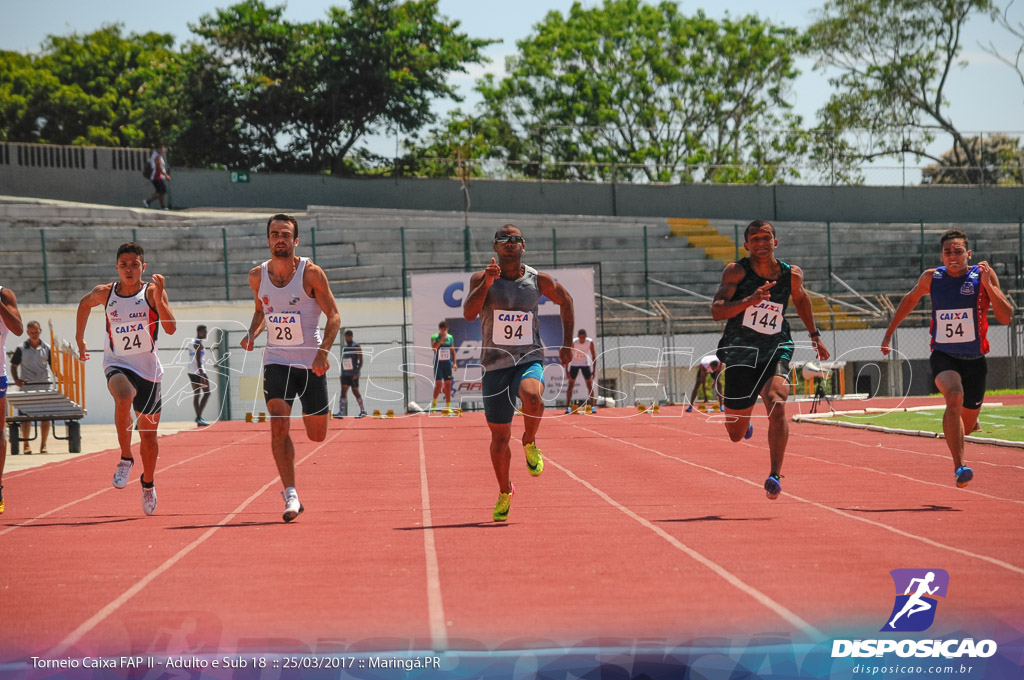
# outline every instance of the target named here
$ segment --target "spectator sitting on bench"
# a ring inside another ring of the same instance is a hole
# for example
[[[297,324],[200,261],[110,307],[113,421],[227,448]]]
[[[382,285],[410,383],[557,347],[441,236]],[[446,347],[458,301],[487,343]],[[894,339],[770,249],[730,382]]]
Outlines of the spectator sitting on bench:
[[[41,340],[41,326],[38,321],[32,320],[26,326],[28,339],[18,346],[10,360],[11,369],[15,384],[23,391],[33,391],[52,390],[48,368],[52,366],[52,355],[50,347]],[[50,421],[41,421],[40,426],[40,453],[47,453],[47,442],[50,426]],[[32,454],[28,439],[31,433],[31,422],[23,422],[21,426],[21,438],[25,443],[24,454]]]

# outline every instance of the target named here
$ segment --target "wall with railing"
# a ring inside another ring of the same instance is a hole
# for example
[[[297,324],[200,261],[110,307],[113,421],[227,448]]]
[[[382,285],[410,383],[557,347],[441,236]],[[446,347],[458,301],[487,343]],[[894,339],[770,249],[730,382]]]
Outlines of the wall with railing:
[[[466,186],[456,179],[360,178],[255,172],[246,174],[244,183],[236,171],[176,169],[171,152],[169,194],[172,208],[246,206],[252,208],[300,210],[311,204],[377,208],[403,208],[421,210],[636,216],[683,216],[732,219],[888,221],[919,220],[959,222],[988,221],[1015,221],[1024,215],[1024,190],[1019,186],[910,186],[906,187],[751,185],[666,185],[540,181],[473,180]],[[0,143],[0,195],[33,197],[138,207],[153,189],[140,172],[149,153],[144,150]]]

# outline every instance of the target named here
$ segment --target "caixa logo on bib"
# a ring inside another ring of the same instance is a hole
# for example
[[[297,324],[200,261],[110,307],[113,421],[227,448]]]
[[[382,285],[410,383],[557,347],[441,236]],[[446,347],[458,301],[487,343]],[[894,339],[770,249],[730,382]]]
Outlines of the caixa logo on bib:
[[[936,597],[946,597],[949,581],[949,573],[942,569],[895,569],[890,572],[896,591],[895,603],[886,624],[879,630],[886,631],[915,632],[927,630],[934,622],[938,601]]]
[[[918,632],[927,630],[934,623],[940,598],[946,598],[950,579],[948,572],[942,569],[895,569],[890,572],[895,590],[895,599],[892,610],[880,632]],[[976,641],[970,638],[962,639],[903,639],[834,640],[831,657],[880,657],[888,653],[895,653],[898,657],[988,658],[997,652],[997,644],[991,640]]]

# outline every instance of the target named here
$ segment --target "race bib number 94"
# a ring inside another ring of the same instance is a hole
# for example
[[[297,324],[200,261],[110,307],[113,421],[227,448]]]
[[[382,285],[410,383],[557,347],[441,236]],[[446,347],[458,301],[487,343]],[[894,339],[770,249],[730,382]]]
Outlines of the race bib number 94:
[[[745,327],[765,335],[774,335],[781,332],[783,320],[782,314],[783,308],[782,304],[765,300],[745,310],[742,325]]]
[[[266,321],[269,333],[268,344],[275,346],[294,346],[303,344],[303,337],[301,325],[301,315],[297,313],[271,313],[266,315]]]
[[[969,308],[950,310],[940,310],[936,312],[935,342],[941,344],[972,342],[976,340],[974,317],[974,310]]]
[[[494,310],[493,341],[495,345],[514,346],[524,346],[533,344],[533,316],[531,312]]]

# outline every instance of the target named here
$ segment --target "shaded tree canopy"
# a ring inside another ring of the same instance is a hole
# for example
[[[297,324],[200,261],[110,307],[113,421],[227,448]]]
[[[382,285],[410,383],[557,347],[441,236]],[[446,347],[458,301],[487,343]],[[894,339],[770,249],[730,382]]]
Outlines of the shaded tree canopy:
[[[413,131],[435,119],[430,105],[436,98],[460,99],[449,81],[451,75],[486,60],[480,51],[492,41],[472,38],[458,30],[459,23],[439,15],[438,0],[352,0],[347,8],[331,7],[324,20],[305,23],[283,20],[283,6],[271,7],[258,0],[247,0],[201,17],[191,28],[196,38],[176,52],[172,35],[123,35],[121,26],[109,26],[87,36],[49,37],[38,57],[0,51],[0,139],[41,143],[146,146],[162,141],[173,147],[175,163],[203,167],[227,166],[260,169],[342,172],[365,136],[385,130]]]
[[[981,165],[972,167],[968,158],[959,145],[941,155],[941,162],[924,167],[922,171],[922,184],[965,184],[980,177],[982,183],[992,185],[1011,185],[1024,183],[1024,148],[1021,147],[1020,138],[1001,134],[990,134],[983,137],[975,136],[965,138],[964,147],[970,150],[973,158]]]
[[[807,33],[819,68],[836,73],[829,80],[836,90],[819,113],[819,129],[835,133],[826,152],[846,165],[904,153],[940,161],[926,150],[939,131],[951,135],[954,147],[968,160],[967,167],[978,167],[978,160],[947,111],[946,84],[962,50],[961,33],[968,18],[979,13],[992,14],[992,0],[828,0]],[[967,177],[973,184],[982,178],[968,173]],[[853,130],[860,132],[856,138],[843,133]]]
[[[752,16],[715,21],[702,13],[685,17],[673,1],[653,6],[637,0],[605,0],[602,6],[587,8],[577,1],[566,15],[551,11],[518,46],[518,54],[507,60],[507,76],[500,80],[488,75],[476,85],[483,99],[475,116],[455,115],[431,135],[424,148],[414,150],[414,156],[442,158],[472,136],[472,156],[502,160],[515,176],[607,180],[616,175],[651,181],[698,181],[715,182],[778,181],[785,175],[784,167],[802,153],[803,143],[797,129],[801,120],[790,112],[791,85],[798,73],[794,64],[804,45],[797,30],[779,27]]]

